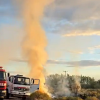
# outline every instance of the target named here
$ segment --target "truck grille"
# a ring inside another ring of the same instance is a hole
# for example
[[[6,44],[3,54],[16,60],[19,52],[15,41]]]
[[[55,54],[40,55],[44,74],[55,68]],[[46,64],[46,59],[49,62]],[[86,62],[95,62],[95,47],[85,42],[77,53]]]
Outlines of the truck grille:
[[[25,91],[29,91],[29,88],[22,88],[14,87],[14,90]]]
[[[0,88],[4,88],[4,86],[0,86]]]

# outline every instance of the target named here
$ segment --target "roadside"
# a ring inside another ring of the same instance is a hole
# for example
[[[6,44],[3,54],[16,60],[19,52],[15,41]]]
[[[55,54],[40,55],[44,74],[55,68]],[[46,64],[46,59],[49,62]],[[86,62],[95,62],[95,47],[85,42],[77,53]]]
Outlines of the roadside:
[[[18,98],[11,98],[9,99],[3,99],[6,100],[22,100]]]

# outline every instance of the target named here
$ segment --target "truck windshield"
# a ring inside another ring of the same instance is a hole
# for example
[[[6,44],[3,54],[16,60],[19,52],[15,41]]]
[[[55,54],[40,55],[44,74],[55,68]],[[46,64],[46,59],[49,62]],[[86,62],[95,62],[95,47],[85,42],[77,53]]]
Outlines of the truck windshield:
[[[30,78],[22,77],[14,77],[15,79],[14,80],[14,84],[26,85],[30,85]]]
[[[0,79],[1,79],[5,80],[6,76],[6,73],[2,71],[0,71]]]

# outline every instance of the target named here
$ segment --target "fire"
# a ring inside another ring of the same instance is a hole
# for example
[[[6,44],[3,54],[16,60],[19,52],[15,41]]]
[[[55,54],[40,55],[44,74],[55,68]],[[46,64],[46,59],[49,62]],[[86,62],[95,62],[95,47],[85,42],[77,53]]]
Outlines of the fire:
[[[30,69],[30,71],[29,76],[35,78],[39,78],[40,80],[40,91],[44,92],[48,92],[47,91],[44,86],[45,81],[45,77],[43,71],[43,65],[46,63],[47,59],[47,54],[45,50],[45,48],[47,45],[47,41],[46,37],[45,32],[42,27],[40,21],[43,16],[43,12],[46,5],[50,3],[50,2],[47,1],[49,0],[25,0],[23,15],[24,15],[25,29],[26,35],[23,45],[23,50],[24,56],[28,58]]]

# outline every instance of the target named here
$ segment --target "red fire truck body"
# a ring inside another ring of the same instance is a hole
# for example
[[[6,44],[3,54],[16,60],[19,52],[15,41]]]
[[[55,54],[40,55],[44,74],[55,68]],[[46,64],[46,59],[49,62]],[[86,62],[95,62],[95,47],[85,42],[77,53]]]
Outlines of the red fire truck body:
[[[3,68],[2,70],[2,67],[0,67],[0,98],[4,98],[6,95],[6,88],[7,84],[6,77],[6,72]]]

